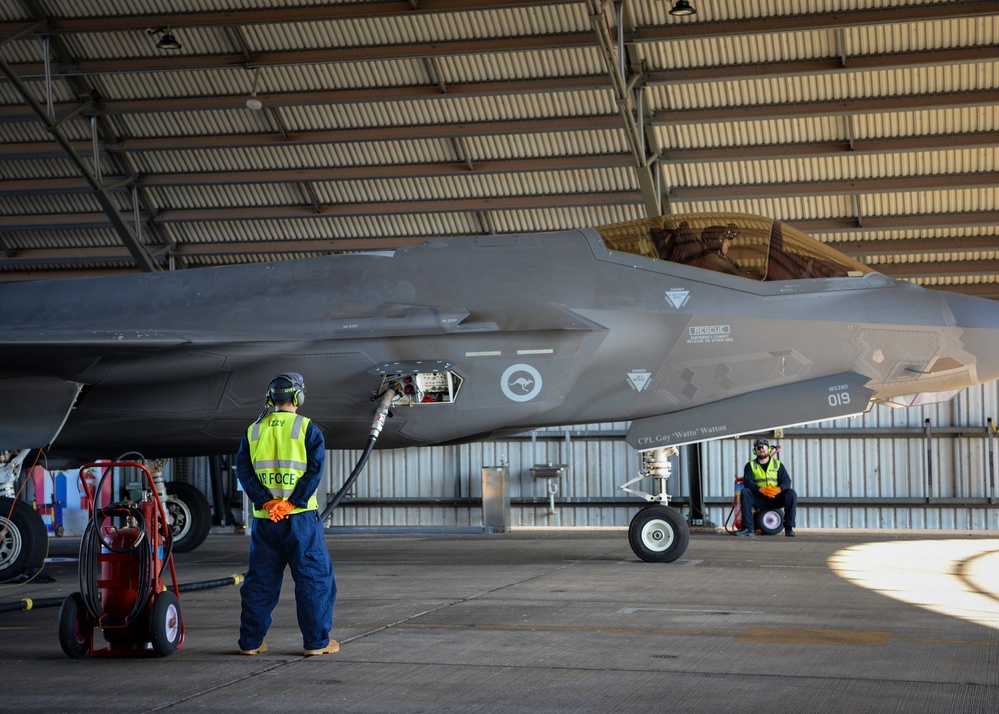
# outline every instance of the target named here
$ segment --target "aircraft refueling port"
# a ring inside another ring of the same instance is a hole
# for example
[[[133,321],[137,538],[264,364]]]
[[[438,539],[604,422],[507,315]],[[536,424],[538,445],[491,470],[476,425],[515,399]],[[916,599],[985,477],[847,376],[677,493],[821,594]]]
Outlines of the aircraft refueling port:
[[[387,389],[395,389],[399,394],[398,403],[410,406],[429,404],[449,404],[455,401],[463,379],[453,371],[454,364],[445,360],[420,360],[418,361],[384,363],[368,371],[381,377],[380,383],[376,393],[380,395]]]

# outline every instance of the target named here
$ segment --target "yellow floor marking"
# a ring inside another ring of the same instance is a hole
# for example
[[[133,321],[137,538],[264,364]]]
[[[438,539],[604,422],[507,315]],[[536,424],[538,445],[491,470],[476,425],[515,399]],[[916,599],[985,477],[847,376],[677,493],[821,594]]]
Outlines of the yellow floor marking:
[[[884,646],[892,638],[889,632],[815,629],[799,628],[750,627],[736,637],[736,642],[765,642],[785,644],[816,644],[839,645]]]

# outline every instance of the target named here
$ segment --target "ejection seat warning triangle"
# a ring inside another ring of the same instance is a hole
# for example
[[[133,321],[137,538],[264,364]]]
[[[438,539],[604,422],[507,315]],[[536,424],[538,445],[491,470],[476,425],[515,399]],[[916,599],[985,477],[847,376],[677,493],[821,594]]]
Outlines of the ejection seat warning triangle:
[[[685,305],[689,299],[690,295],[689,291],[680,289],[671,289],[665,293],[665,298],[674,308],[679,309]]]

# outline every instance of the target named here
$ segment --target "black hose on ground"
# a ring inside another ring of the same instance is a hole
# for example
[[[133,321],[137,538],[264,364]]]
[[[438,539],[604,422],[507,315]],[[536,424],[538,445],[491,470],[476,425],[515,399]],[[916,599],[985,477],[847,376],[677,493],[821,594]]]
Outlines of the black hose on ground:
[[[65,597],[36,599],[26,598],[19,601],[0,604],[0,613],[21,610],[29,610],[47,607],[59,607],[65,602]],[[208,589],[219,587],[241,584],[244,578],[244,574],[235,574],[223,578],[192,583],[181,584],[177,587],[179,592],[184,592]]]
[[[30,598],[25,598],[19,601],[15,602],[0,604],[0,612],[6,612],[20,610],[28,610],[46,607],[61,606],[65,598],[50,598],[34,600]]]
[[[184,592],[207,589],[232,585],[238,585],[243,582],[244,574],[235,574],[224,578],[193,583],[181,584],[177,587],[179,592]]]

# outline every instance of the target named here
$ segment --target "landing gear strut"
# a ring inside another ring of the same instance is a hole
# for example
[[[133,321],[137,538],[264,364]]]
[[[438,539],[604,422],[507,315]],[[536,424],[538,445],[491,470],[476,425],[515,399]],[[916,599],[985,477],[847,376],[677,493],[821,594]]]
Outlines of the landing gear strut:
[[[639,476],[618,488],[641,497],[654,505],[645,507],[634,516],[629,527],[629,543],[634,553],[642,560],[648,562],[673,562],[683,555],[689,543],[689,526],[677,510],[668,506],[669,496],[665,488],[672,469],[669,457],[678,454],[676,447],[666,447],[642,452],[642,468]],[[645,478],[654,479],[656,493],[652,494],[629,488]]]

